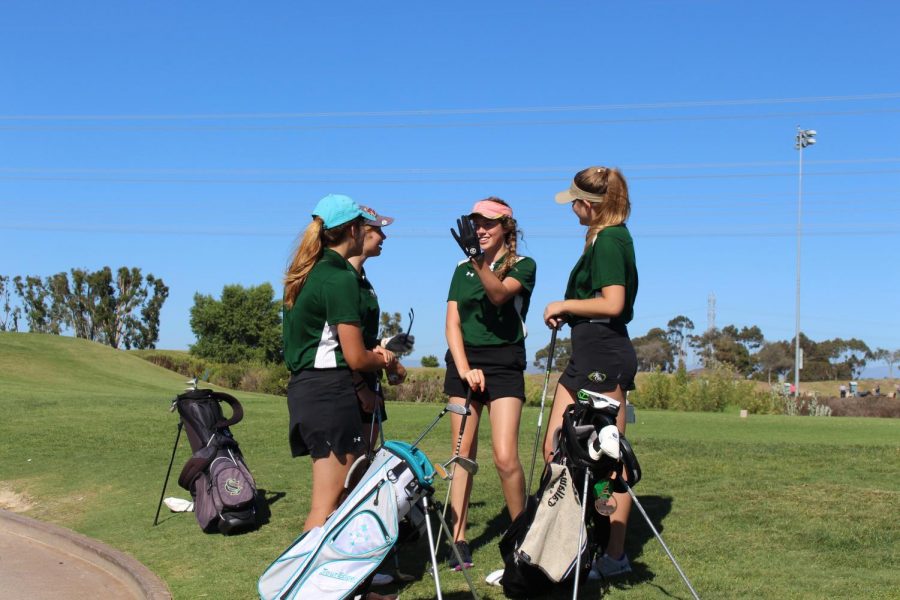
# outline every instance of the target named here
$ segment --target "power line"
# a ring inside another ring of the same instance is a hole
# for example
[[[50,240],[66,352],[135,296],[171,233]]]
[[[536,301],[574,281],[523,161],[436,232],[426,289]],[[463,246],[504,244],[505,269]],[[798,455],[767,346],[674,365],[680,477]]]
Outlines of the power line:
[[[123,168],[25,167],[0,167],[0,173],[20,173],[24,174],[47,173],[76,174],[166,174],[192,175],[229,174],[236,175],[349,174],[357,175],[400,174],[418,175],[423,174],[562,173],[569,175],[582,167],[569,165],[565,166],[498,167],[385,167],[379,168],[325,167],[291,168],[287,169],[257,168]],[[747,162],[656,163],[616,165],[623,171],[745,168],[794,166],[795,161],[751,161]],[[900,157],[868,157],[870,158],[815,160],[805,161],[809,165],[840,165],[900,163]]]
[[[545,113],[630,110],[652,110],[709,107],[744,106],[833,102],[849,102],[900,99],[900,91],[895,93],[750,99],[676,101],[621,104],[509,107],[488,107],[367,111],[278,112],[174,114],[118,114],[93,115],[83,114],[55,115],[0,115],[0,120],[33,121],[77,121],[168,120],[249,120],[327,118],[388,117],[407,116],[439,116],[489,114]]]
[[[491,178],[469,178],[447,179],[425,178],[403,179],[251,179],[167,178],[148,179],[144,178],[89,177],[60,176],[56,177],[22,176],[12,176],[0,175],[0,181],[72,182],[133,183],[220,184],[400,184],[440,183],[445,184],[476,183],[524,183],[560,180],[556,177]],[[628,180],[692,180],[715,179],[740,179],[796,177],[796,173],[788,172],[773,172],[769,173],[733,173],[711,174],[660,175],[631,176]],[[900,173],[900,169],[885,169],[883,170],[851,171],[824,171],[804,173],[804,176],[817,177],[879,175]]]
[[[299,131],[385,129],[433,129],[550,126],[582,126],[672,122],[754,120],[789,118],[794,119],[801,118],[806,119],[818,117],[853,116],[873,114],[895,114],[900,113],[898,108],[846,111],[812,111],[754,114],[722,115],[703,115],[640,117],[608,119],[549,120],[541,121],[507,121],[400,123],[379,124],[375,123],[304,125],[239,126],[220,126],[96,125],[92,126],[84,125],[61,126],[57,125],[0,125],[0,131],[128,131],[151,132],[176,131],[207,132],[232,131]]]

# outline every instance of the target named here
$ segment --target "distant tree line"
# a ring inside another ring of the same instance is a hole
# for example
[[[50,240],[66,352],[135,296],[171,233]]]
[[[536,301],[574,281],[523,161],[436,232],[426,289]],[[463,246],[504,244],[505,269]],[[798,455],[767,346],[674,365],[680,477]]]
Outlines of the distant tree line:
[[[115,348],[153,349],[159,337],[160,312],[170,290],[163,281],[151,274],[144,276],[139,268],[120,267],[115,273],[109,266],[95,271],[75,268],[46,277],[32,275],[24,276],[0,276],[0,331],[26,331],[58,335],[70,333],[77,337],[99,342]]]
[[[782,341],[767,341],[758,325],[740,327],[729,325],[694,334],[695,325],[689,318],[679,315],[669,321],[665,329],[658,327],[650,329],[645,335],[631,339],[638,358],[639,370],[673,372],[684,366],[688,350],[693,350],[703,367],[713,367],[720,364],[726,364],[745,377],[771,381],[773,377],[786,376],[794,369],[794,340]],[[889,376],[893,378],[893,366],[900,361],[900,350],[872,349],[862,340],[836,338],[819,342],[812,340],[800,332],[800,344],[803,354],[800,376],[803,381],[856,379],[869,362],[881,362],[889,367]],[[570,338],[557,339],[553,361],[553,370],[564,371],[572,351]],[[546,369],[549,352],[549,344],[535,353],[534,367]]]

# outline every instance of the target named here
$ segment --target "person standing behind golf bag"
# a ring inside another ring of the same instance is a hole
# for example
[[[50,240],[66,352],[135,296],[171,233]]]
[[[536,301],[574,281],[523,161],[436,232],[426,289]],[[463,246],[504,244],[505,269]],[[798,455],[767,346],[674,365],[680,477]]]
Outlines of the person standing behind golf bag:
[[[380,215],[368,207],[359,207],[374,220],[364,223],[364,238],[362,254],[347,259],[359,274],[361,318],[363,339],[366,349],[373,349],[380,346],[396,354],[412,352],[416,337],[402,333],[383,339],[378,337],[380,325],[380,308],[375,290],[367,276],[363,265],[368,258],[381,255],[383,243],[387,236],[383,233],[383,228],[393,223],[393,218]],[[374,442],[379,436],[379,423],[387,420],[383,394],[381,389],[382,371],[373,372],[354,371],[353,378],[360,404],[360,414],[363,421],[364,440],[370,453],[373,449]],[[398,360],[388,374],[389,382],[393,385],[403,383],[407,372]],[[379,418],[373,421],[375,407],[380,411]]]
[[[313,461],[311,507],[304,526],[304,531],[320,526],[337,507],[347,473],[355,459],[365,451],[358,401],[350,370],[373,372],[391,366],[395,359],[391,352],[379,346],[370,351],[366,350],[360,325],[360,293],[357,272],[347,259],[362,253],[364,238],[364,223],[374,220],[348,196],[331,194],[322,198],[314,209],[312,221],[307,227],[284,277],[284,307],[283,330],[285,362],[291,373],[287,397],[290,419],[289,439],[293,457],[310,455]]]
[[[556,203],[569,204],[581,224],[588,227],[583,252],[570,274],[564,300],[549,303],[544,310],[543,319],[551,329],[566,323],[571,327],[572,352],[568,365],[558,382],[544,441],[544,460],[551,460],[555,432],[561,425],[565,409],[574,402],[575,396],[580,389],[606,394],[622,403],[615,421],[619,431],[625,433],[625,394],[633,388],[638,362],[626,326],[633,316],[633,307],[638,288],[638,279],[633,242],[625,223],[631,211],[626,180],[617,169],[598,166],[585,169],[577,173],[569,189],[556,195]],[[624,539],[632,501],[627,493],[616,493],[617,510],[610,516],[610,537],[604,553],[594,564],[594,571],[607,577],[631,572],[630,562],[624,552]]]
[[[524,509],[524,474],[518,453],[518,434],[522,407],[525,401],[524,370],[526,366],[524,322],[535,283],[536,265],[534,259],[517,255],[517,224],[510,206],[501,199],[490,197],[475,204],[470,214],[458,220],[459,233],[451,231],[467,258],[458,264],[452,279],[448,296],[446,320],[446,336],[449,348],[445,358],[447,366],[444,387],[451,403],[464,404],[471,389],[471,418],[464,428],[465,417],[453,415],[451,424],[453,451],[474,461],[477,454],[477,436],[479,419],[484,405],[488,407],[492,430],[493,455],[511,520]],[[464,564],[460,566],[452,553],[448,564],[456,570],[473,566],[465,534],[471,484],[469,472],[456,468],[450,491],[454,539]]]

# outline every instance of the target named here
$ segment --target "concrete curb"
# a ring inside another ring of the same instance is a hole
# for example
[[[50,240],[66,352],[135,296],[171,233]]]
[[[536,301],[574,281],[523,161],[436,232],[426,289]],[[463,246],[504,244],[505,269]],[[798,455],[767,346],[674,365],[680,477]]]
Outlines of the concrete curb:
[[[110,547],[96,540],[67,529],[0,509],[0,535],[6,534],[45,547],[47,553],[65,553],[76,557],[89,563],[106,573],[133,593],[135,598],[147,600],[171,600],[172,596],[165,583],[144,565],[129,555]],[[34,578],[42,577],[42,573],[33,573]]]

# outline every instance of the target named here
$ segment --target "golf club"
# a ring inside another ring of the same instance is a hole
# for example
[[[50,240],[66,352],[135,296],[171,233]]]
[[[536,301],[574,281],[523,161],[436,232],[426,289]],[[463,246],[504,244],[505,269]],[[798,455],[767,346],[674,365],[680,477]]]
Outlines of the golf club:
[[[408,315],[410,319],[407,328],[406,332],[405,332],[407,337],[409,336],[414,319],[414,309],[411,307],[409,312]]]
[[[554,355],[558,329],[554,327],[551,334],[551,338],[543,387],[536,434],[528,476],[526,489],[526,498],[531,495],[531,488],[538,444],[541,443],[540,437],[542,426],[542,421],[545,402]]]
[[[460,465],[465,471],[473,475],[477,472],[477,463],[469,458],[460,456],[461,445],[464,434],[467,418],[471,412],[470,408],[472,392],[471,386],[467,392],[465,403],[465,412],[461,422],[455,451],[453,456],[444,466],[453,465],[449,479],[450,480],[441,516],[442,521],[446,519],[446,515],[450,502],[450,498],[455,472],[456,465]],[[436,553],[441,538],[442,530],[439,530],[437,539],[434,549]],[[451,548],[457,553],[455,544],[451,537],[449,537]]]
[[[469,413],[468,408],[457,404],[448,403],[434,420],[420,435],[413,443],[412,446],[414,449],[448,411],[462,416],[465,418]]]
[[[695,600],[700,600],[700,599],[687,577],[677,562],[655,527],[636,496],[628,482],[623,480],[622,482],[627,489],[629,494],[655,536],[662,546],[666,553],[690,591]]]
[[[154,521],[153,525],[156,526],[158,523],[158,519],[162,503],[164,498],[167,485],[175,457],[178,444],[183,426],[183,422],[179,419],[175,443],[174,444],[169,466],[166,475]]]

